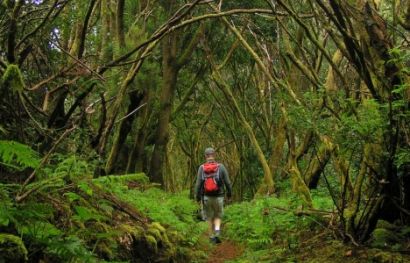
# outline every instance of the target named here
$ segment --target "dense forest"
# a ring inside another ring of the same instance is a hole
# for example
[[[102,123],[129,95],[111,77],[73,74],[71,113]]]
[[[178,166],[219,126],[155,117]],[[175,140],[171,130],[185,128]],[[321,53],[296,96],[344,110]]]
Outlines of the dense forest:
[[[0,7],[0,262],[410,262],[410,0],[76,0],[2,0]],[[192,195],[198,168],[204,161],[204,149],[213,146],[218,162],[225,164],[232,183],[232,200],[226,204],[222,227],[222,243],[215,245],[208,243],[207,225],[198,218],[200,206]]]

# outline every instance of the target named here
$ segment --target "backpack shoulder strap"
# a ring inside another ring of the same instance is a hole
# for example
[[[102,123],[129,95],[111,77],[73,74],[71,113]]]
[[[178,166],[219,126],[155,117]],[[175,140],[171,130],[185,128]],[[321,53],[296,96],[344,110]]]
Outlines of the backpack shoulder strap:
[[[215,177],[215,178],[218,182],[220,179],[220,165],[221,164],[217,163],[217,171]]]

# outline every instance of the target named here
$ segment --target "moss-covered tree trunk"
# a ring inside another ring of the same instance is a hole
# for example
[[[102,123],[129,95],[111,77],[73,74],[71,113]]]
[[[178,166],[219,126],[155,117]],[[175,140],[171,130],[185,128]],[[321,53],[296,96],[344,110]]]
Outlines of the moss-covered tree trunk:
[[[284,148],[286,141],[286,123],[285,119],[282,115],[281,117],[278,124],[274,134],[275,138],[269,163],[269,168],[270,166],[272,177],[273,175],[274,179],[276,174],[281,174],[278,172],[280,169],[280,164],[282,160],[283,156]]]
[[[101,29],[101,50],[99,54],[101,63],[105,63],[111,60],[113,55],[112,42],[111,32],[115,31],[111,28],[112,23],[110,22],[111,20],[110,9],[111,0],[101,0],[100,3],[101,12],[100,10],[102,24]]]
[[[26,1],[8,1],[9,15],[8,13],[9,21],[9,27],[7,33],[7,59],[9,63],[15,63],[16,61],[16,39],[18,32],[18,20],[21,9]],[[6,4],[5,1],[4,4]]]
[[[163,68],[161,93],[160,98],[158,120],[158,125],[155,134],[155,144],[151,159],[149,173],[151,180],[161,184],[164,182],[163,174],[164,160],[164,154],[166,154],[166,147],[169,137],[169,124],[172,111],[173,100],[176,87],[179,68],[176,55],[177,49],[177,42],[178,34],[172,33],[164,38],[162,46],[163,61],[162,64]]]
[[[107,160],[105,168],[105,173],[108,174],[112,173],[116,163],[118,167],[125,167],[119,171],[124,171],[126,167],[126,163],[120,164],[117,163],[119,152],[124,144],[126,139],[132,128],[133,121],[138,117],[138,112],[134,112],[141,104],[143,98],[143,94],[137,91],[133,91],[129,93],[129,100],[130,100],[129,104],[128,109],[124,118],[126,119],[121,120],[119,124],[119,128],[117,128],[114,136],[114,140],[111,147],[110,153]]]
[[[212,76],[225,95],[226,100],[230,103],[233,109],[237,115],[241,124],[249,138],[258,158],[263,170],[264,176],[264,183],[260,187],[257,193],[259,195],[268,195],[273,193],[275,189],[274,183],[270,169],[266,158],[251,126],[246,119],[235,98],[229,86],[223,79],[219,71],[214,69]]]
[[[149,107],[150,103],[150,94],[149,90],[144,93],[144,97],[142,102],[143,108],[140,109],[141,111],[138,122],[134,126],[134,130],[136,130],[135,134],[132,140],[134,141],[128,156],[128,160],[126,168],[127,173],[141,172],[145,172],[147,169],[145,162],[146,155],[144,155],[146,142],[148,134],[151,132],[148,125],[150,121],[152,114]]]
[[[401,112],[408,110],[408,106],[392,107],[396,103],[402,103],[403,99],[402,94],[393,91],[405,83],[406,77],[401,74],[400,63],[394,59],[390,52],[393,47],[392,41],[387,31],[386,21],[377,13],[379,1],[357,1],[354,5],[361,16],[348,17],[344,15],[344,11],[351,7],[344,1],[331,1],[330,7],[334,14],[333,21],[338,24],[338,29],[342,34],[343,43],[344,55],[355,67],[357,72],[371,96],[379,105],[379,112],[388,124],[376,132],[378,140],[365,143],[359,172],[355,180],[352,197],[349,201],[344,215],[346,220],[346,231],[350,236],[360,242],[367,240],[374,229],[379,218],[391,221],[398,220],[400,213],[400,209],[395,200],[399,200],[408,194],[410,190],[401,188],[397,167],[394,162],[396,151],[406,140],[401,131],[402,127],[408,127],[399,116]],[[369,184],[365,192],[362,188],[365,181]],[[327,8],[321,4],[321,8],[325,10]],[[367,202],[362,203],[366,197]],[[360,42],[355,41],[359,38]]]
[[[173,32],[164,37],[162,41],[162,53],[163,57],[162,62],[162,84],[159,104],[158,125],[155,134],[155,144],[150,163],[149,174],[152,181],[163,184],[165,175],[163,170],[167,145],[169,138],[169,126],[171,119],[172,109],[177,82],[178,74],[181,68],[188,63],[191,56],[199,41],[203,31],[203,27],[199,25],[194,34],[190,39],[187,46],[180,47],[181,39],[184,35],[178,34],[180,32]],[[173,10],[174,5],[174,1],[171,1],[163,6],[169,11]]]
[[[125,4],[125,0],[119,0],[117,1],[116,16],[116,27],[117,39],[119,48],[124,48],[125,46],[125,34],[124,14]]]
[[[311,158],[312,159],[308,166],[304,176],[304,180],[310,189],[316,189],[318,185],[321,173],[322,174],[326,166],[331,157],[331,155],[335,148],[335,146],[328,138],[323,136],[322,139],[322,143],[319,147],[319,149],[314,149]]]

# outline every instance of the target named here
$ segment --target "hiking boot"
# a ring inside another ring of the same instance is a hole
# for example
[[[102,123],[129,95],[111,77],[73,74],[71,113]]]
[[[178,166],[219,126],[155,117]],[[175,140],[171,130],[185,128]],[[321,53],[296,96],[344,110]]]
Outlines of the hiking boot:
[[[216,243],[221,243],[220,234],[221,236],[221,231],[219,230],[215,230],[214,235]]]
[[[212,236],[214,237],[210,237],[210,243],[215,244],[217,243],[216,237]]]

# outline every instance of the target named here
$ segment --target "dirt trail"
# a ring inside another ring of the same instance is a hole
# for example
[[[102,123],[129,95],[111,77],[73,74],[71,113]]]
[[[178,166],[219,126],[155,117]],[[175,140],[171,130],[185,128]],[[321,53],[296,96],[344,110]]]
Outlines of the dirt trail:
[[[242,254],[244,249],[239,245],[229,240],[224,240],[222,243],[215,245],[213,250],[210,252],[207,263],[223,263],[229,260],[232,260],[238,257]]]

